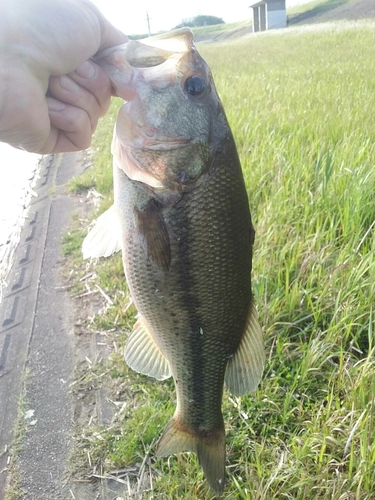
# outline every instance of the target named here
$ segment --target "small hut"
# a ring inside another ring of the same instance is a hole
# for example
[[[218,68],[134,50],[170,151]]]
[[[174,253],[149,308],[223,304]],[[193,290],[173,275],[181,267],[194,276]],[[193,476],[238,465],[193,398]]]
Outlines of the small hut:
[[[253,11],[253,31],[255,32],[286,27],[287,23],[286,8],[286,0],[254,0],[250,5]]]

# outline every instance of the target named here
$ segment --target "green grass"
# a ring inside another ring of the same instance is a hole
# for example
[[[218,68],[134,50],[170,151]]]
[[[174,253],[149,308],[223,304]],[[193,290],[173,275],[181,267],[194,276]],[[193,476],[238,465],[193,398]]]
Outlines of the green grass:
[[[111,167],[112,161],[112,157],[110,148],[113,130],[119,109],[121,105],[120,98],[112,101],[111,107],[107,113],[105,119],[100,121],[95,132],[93,141],[92,150],[94,161],[94,166],[86,171],[81,175],[76,177],[70,181],[69,186],[70,191],[77,193],[87,190],[94,187],[100,193],[105,196],[108,195],[110,196],[113,190],[112,185],[112,171]]]
[[[22,384],[22,390],[18,402],[18,411],[13,432],[13,443],[9,453],[8,474],[4,500],[17,500],[27,494],[27,492],[21,485],[21,479],[17,462],[17,460],[22,450],[22,448],[27,432],[29,425],[35,425],[35,421],[33,424],[33,414],[32,412],[28,414],[27,397],[25,384],[29,374],[29,370],[26,370],[23,375]]]
[[[309,31],[293,30],[259,35],[231,43],[205,46],[200,49],[210,65],[234,134],[241,159],[256,231],[255,253],[253,263],[253,287],[265,336],[267,359],[263,380],[254,394],[241,398],[224,395],[223,408],[227,431],[227,485],[224,497],[228,499],[277,500],[292,499],[369,500],[375,497],[375,442],[374,438],[375,356],[375,123],[374,119],[375,99],[375,26],[341,24],[336,29]],[[194,455],[185,454],[160,460],[154,458],[154,443],[173,411],[174,393],[171,382],[159,383],[131,372],[118,353],[110,362],[110,377],[118,383],[117,401],[125,403],[125,409],[109,429],[86,429],[86,444],[104,465],[105,470],[135,466],[151,474],[152,481],[142,499],[213,499]],[[131,310],[124,311],[128,298],[119,256],[95,266],[100,285],[116,300],[105,316],[96,319],[98,325],[124,332],[116,340],[121,347],[134,320]],[[110,137],[118,104],[114,104],[107,121],[103,120],[93,143],[95,168],[88,176],[105,196],[105,206],[110,205]]]

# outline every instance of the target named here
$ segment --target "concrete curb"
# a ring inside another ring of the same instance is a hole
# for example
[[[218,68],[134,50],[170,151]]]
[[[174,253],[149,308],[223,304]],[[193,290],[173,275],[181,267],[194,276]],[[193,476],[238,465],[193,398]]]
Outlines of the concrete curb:
[[[74,333],[74,305],[67,291],[61,289],[61,246],[62,236],[69,226],[77,201],[66,193],[65,186],[69,179],[83,171],[82,153],[47,156],[41,162],[40,177],[35,190],[38,194],[30,206],[28,219],[22,231],[20,243],[17,248],[13,267],[0,309],[0,499],[4,500],[6,486],[9,475],[13,433],[19,410],[19,398],[24,392],[28,411],[32,409],[32,419],[26,421],[25,433],[17,461],[17,471],[20,488],[25,492],[18,497],[27,500],[66,500],[75,498],[79,500],[106,499],[106,491],[97,484],[88,482],[74,483],[68,479],[66,468],[69,454],[72,448],[72,433],[74,422],[74,399],[70,392],[69,387],[75,363],[76,339]],[[94,342],[91,348],[96,349]]]
[[[38,198],[32,202],[29,211],[29,215],[21,234],[21,239],[15,254],[15,259],[1,306],[0,315],[0,399],[2,403],[0,407],[0,450],[4,452],[0,460],[0,499],[4,499],[7,468],[9,464],[9,456],[7,452],[11,449],[13,428],[17,419],[18,407],[18,402],[21,392],[22,379],[28,355],[33,328],[38,292],[38,286],[41,270],[51,204],[48,194],[49,188],[54,185],[57,169],[54,155],[43,159],[40,168],[40,178],[35,190],[38,194]]]

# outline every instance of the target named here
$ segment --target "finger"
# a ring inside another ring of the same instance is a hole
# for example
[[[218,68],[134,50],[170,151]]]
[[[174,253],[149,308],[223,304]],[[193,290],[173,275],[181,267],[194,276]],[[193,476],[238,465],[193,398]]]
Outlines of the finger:
[[[91,121],[87,112],[81,108],[60,102],[48,96],[47,101],[51,123],[51,128],[50,133],[42,149],[47,153],[52,153],[73,151],[77,151],[85,149],[90,146],[92,135]]]
[[[69,76],[64,75],[59,77],[54,76],[50,78],[48,90],[49,90],[49,95],[60,102],[83,110],[88,115],[91,125],[91,131],[93,132],[97,124],[98,119],[101,113],[100,107],[97,100],[94,95],[83,87],[79,85]]]
[[[86,61],[73,72],[69,74],[73,81],[74,81],[82,87],[89,91],[96,99],[100,109],[100,116],[104,116],[108,109],[110,102],[112,91],[112,86],[109,78],[106,72],[98,65],[92,61]]]

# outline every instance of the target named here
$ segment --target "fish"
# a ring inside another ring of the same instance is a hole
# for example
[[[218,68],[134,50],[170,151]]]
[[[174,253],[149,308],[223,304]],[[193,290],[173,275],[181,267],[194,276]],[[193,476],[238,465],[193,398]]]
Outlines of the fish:
[[[235,142],[209,67],[196,48],[191,30],[185,28],[105,50],[94,59],[108,74],[115,93],[126,101],[119,111],[112,143],[114,186],[114,206],[102,215],[84,241],[83,252],[85,258],[95,258],[121,249],[126,279],[139,316],[124,348],[125,361],[134,371],[162,380],[173,377],[177,400],[175,412],[158,441],[156,455],[162,457],[185,451],[195,452],[208,482],[217,497],[224,492],[226,455],[225,426],[222,411],[224,384],[237,397],[255,390],[262,376],[265,358],[263,337],[251,288],[252,251],[255,233],[251,218],[247,193]]]

